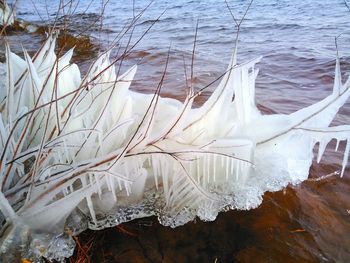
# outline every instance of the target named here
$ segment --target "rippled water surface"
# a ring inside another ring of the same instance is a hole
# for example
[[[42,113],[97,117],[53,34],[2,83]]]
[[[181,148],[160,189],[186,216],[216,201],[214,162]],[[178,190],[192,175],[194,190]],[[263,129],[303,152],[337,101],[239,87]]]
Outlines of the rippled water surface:
[[[98,233],[97,251],[93,262],[98,262],[103,257],[109,262],[216,262],[295,262],[350,262],[350,173],[348,168],[343,178],[333,176],[321,181],[310,180],[276,193],[265,193],[263,204],[257,209],[249,211],[233,211],[220,215],[215,222],[207,223],[197,222],[172,230],[161,226],[152,219],[140,220],[123,225],[123,231],[108,230]],[[334,38],[339,35],[338,44],[344,78],[350,70],[350,13],[342,0],[317,1],[313,0],[255,0],[242,26],[239,47],[239,61],[263,55],[257,82],[256,100],[264,112],[289,113],[322,99],[332,91],[336,50]],[[146,92],[153,92],[164,69],[167,54],[170,46],[170,61],[163,94],[181,99],[185,95],[186,79],[190,79],[190,65],[196,25],[198,20],[198,32],[193,72],[195,87],[200,88],[216,79],[225,69],[229,61],[234,41],[234,24],[224,0],[192,1],[157,0],[149,6],[137,23],[132,35],[127,34],[114,51],[114,55],[129,43],[131,47],[146,30],[150,29],[121,65],[122,70],[135,63],[140,64],[136,80],[131,88]],[[102,23],[99,17],[102,7],[101,1],[81,0],[71,16],[67,16],[66,22],[72,34],[82,34],[90,37],[91,43],[78,49],[74,60],[84,68],[97,55],[99,50],[107,47],[124,27],[150,3],[143,0],[110,0],[106,6]],[[37,25],[45,25],[54,20],[59,0],[34,1],[18,0],[17,17]],[[340,170],[341,154],[330,150],[320,165],[314,163],[309,176],[315,178]],[[17,52],[21,51],[20,41],[32,54],[43,39],[43,34],[16,32],[8,35],[9,41]],[[348,102],[335,120],[336,124],[350,123],[350,105]],[[237,17],[241,17],[249,1],[228,1]],[[209,95],[209,91],[202,95],[201,101]],[[159,21],[153,24],[160,15]]]

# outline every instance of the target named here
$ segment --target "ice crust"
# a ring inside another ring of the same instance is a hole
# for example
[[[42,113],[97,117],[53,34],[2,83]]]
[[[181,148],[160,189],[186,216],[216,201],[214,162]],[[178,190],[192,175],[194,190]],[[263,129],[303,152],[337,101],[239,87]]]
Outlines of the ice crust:
[[[220,83],[204,105],[193,109],[192,104],[198,93],[190,88],[186,99],[183,103],[174,99],[160,97],[158,88],[155,94],[141,94],[128,89],[136,73],[137,66],[132,67],[120,76],[116,75],[114,66],[109,59],[109,52],[102,53],[92,65],[86,75],[82,79],[78,66],[70,63],[73,49],[58,59],[54,53],[56,34],[49,36],[42,47],[32,59],[25,51],[23,59],[6,48],[6,63],[0,66],[0,95],[1,100],[0,135],[1,160],[0,175],[0,210],[6,220],[2,228],[1,251],[1,262],[12,262],[16,256],[35,259],[43,256],[49,259],[63,260],[74,252],[73,237],[88,228],[98,230],[137,218],[156,215],[162,224],[174,227],[185,224],[197,217],[205,221],[214,221],[219,212],[234,209],[248,210],[259,206],[265,191],[277,191],[289,184],[297,184],[308,178],[315,144],[319,143],[319,162],[328,143],[333,139],[347,142],[341,175],[346,167],[349,151],[350,125],[328,127],[335,115],[350,95],[349,82],[342,83],[338,57],[336,61],[335,82],[332,94],[323,100],[289,115],[263,115],[257,108],[255,102],[255,80],[259,71],[254,67],[261,57],[238,65],[235,52]]]

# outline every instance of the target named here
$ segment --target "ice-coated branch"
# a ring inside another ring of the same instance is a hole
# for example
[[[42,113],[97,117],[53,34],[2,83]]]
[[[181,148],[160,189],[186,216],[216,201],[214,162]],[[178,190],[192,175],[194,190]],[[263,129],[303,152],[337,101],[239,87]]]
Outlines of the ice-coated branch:
[[[56,35],[51,35],[32,59],[24,50],[25,60],[14,54],[6,47],[6,76],[0,76],[7,89],[0,91],[6,93],[0,108],[0,138],[1,152],[0,175],[0,209],[6,220],[6,234],[1,239],[2,252],[20,245],[23,240],[36,242],[30,245],[39,248],[34,251],[43,251],[63,233],[65,227],[84,221],[85,228],[69,229],[69,233],[77,234],[86,228],[99,229],[144,216],[157,215],[162,224],[174,227],[186,223],[197,216],[204,220],[214,220],[219,212],[228,208],[249,209],[259,206],[264,191],[278,191],[289,183],[298,183],[308,178],[309,171],[313,158],[313,148],[319,142],[319,154],[316,161],[320,161],[326,147],[331,140],[350,141],[350,125],[328,127],[350,95],[349,80],[344,84],[341,79],[340,62],[336,60],[335,79],[332,93],[321,101],[289,115],[263,115],[255,105],[255,82],[258,72],[256,65],[262,57],[237,65],[235,51],[216,89],[200,108],[192,108],[193,101],[198,95],[190,83],[185,102],[160,96],[168,66],[169,52],[164,71],[154,94],[143,94],[129,90],[137,69],[136,65],[121,75],[115,65],[115,61],[123,61],[125,53],[129,53],[135,44],[129,44],[122,55],[111,61],[109,57],[110,51],[101,54],[91,66],[85,76],[81,77],[78,66],[70,63],[73,50],[60,57],[54,53]],[[345,172],[350,146],[347,142],[344,156],[341,175]],[[31,238],[18,240],[14,236],[20,231],[30,234]],[[192,58],[191,77],[193,77],[195,43]]]

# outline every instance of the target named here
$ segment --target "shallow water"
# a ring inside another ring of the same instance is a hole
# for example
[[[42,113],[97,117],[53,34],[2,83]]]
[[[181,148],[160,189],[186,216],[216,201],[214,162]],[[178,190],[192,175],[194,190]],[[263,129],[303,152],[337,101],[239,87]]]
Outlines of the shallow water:
[[[100,246],[105,250],[107,262],[214,262],[216,258],[220,262],[350,262],[350,173],[348,168],[343,178],[333,176],[318,182],[311,180],[276,193],[265,193],[263,204],[259,208],[249,211],[233,211],[221,214],[215,222],[207,223],[197,222],[172,230],[161,226],[153,219],[144,219],[126,224],[125,228],[136,236],[111,230],[101,232]],[[342,0],[323,1],[309,0],[298,1],[276,0],[257,0],[253,4],[242,26],[239,51],[239,61],[263,55],[256,87],[256,100],[264,112],[289,113],[322,99],[332,91],[336,50],[334,38],[341,34],[338,43],[342,72],[350,72],[350,33],[349,29],[350,13]],[[194,65],[194,85],[199,89],[214,80],[226,69],[234,43],[234,24],[224,2],[215,0],[203,1],[175,1],[166,0],[154,2],[138,21],[130,42],[134,44],[144,31],[148,29],[162,12],[167,10],[122,64],[122,70],[135,63],[140,64],[133,89],[152,93],[159,81],[164,68],[168,50],[171,44],[170,60],[163,95],[184,98],[186,81],[190,76],[191,56],[196,24],[198,20],[198,32]],[[98,17],[101,9],[101,1],[79,1],[74,14],[66,18],[72,35],[82,33],[89,36],[94,47],[86,52],[79,52],[73,59],[86,69],[88,62],[96,56],[98,49],[107,47],[126,23],[148,5],[149,1],[139,0],[131,1],[112,0],[108,3],[102,24]],[[31,1],[19,0],[17,11],[18,17],[37,25],[46,25],[48,17],[53,21],[59,0],[35,1],[35,9]],[[314,164],[310,172],[310,177],[315,178],[340,170],[341,154],[329,151],[320,165]],[[43,38],[43,34],[31,34],[16,32],[7,37],[15,51],[20,52],[20,42],[33,54]],[[350,123],[350,102],[343,107],[334,124]],[[239,18],[243,14],[248,1],[228,1]],[[129,34],[121,42],[122,49],[127,45]],[[209,91],[204,93],[199,104],[209,95]]]

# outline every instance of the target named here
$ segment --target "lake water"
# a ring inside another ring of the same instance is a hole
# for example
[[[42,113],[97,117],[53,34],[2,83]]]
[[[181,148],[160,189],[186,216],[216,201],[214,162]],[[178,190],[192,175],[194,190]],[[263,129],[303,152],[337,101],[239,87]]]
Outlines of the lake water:
[[[348,168],[343,178],[333,176],[318,182],[311,180],[276,193],[265,193],[263,204],[259,208],[249,211],[233,211],[220,215],[215,222],[208,223],[196,222],[173,230],[160,226],[153,218],[129,223],[124,226],[136,236],[110,230],[100,232],[101,240],[107,262],[216,262],[294,262],[350,262],[350,173]],[[252,5],[242,26],[239,47],[239,61],[263,55],[257,80],[256,100],[264,112],[289,113],[318,101],[330,94],[333,82],[336,51],[334,38],[339,36],[338,45],[344,77],[350,72],[350,12],[342,0],[317,1],[313,0],[294,1],[280,0],[255,0]],[[196,25],[198,21],[198,32],[194,65],[194,84],[198,89],[211,82],[225,70],[234,46],[235,26],[224,0],[153,1],[139,20],[131,38],[131,43],[135,43],[160,15],[159,20],[136,46],[130,56],[121,64],[122,70],[135,63],[140,64],[136,80],[131,88],[145,92],[153,92],[163,71],[169,47],[171,46],[169,66],[163,95],[184,99],[186,83],[184,60],[189,74]],[[99,49],[106,48],[130,20],[148,5],[150,1],[138,0],[110,0],[106,6],[102,23],[99,17],[102,6],[101,1],[81,0],[75,9],[77,1],[73,1],[74,14],[67,19],[71,33],[76,34],[82,33],[92,38],[92,46],[85,52],[77,52],[74,61],[86,68],[88,64],[96,55]],[[19,0],[17,6],[17,16],[36,25],[46,25],[48,20],[54,20],[59,0],[33,1]],[[309,177],[315,178],[340,170],[341,154],[329,150],[321,164],[313,164]],[[20,53],[22,41],[24,47],[33,53],[43,39],[43,35],[18,32],[7,36],[14,50]],[[238,18],[242,16],[249,1],[227,1]],[[350,124],[350,105],[348,102],[341,111],[334,124]],[[127,45],[130,34],[126,34],[120,44],[121,49]],[[208,92],[203,94],[202,101],[208,96]],[[64,10],[69,13],[69,5]],[[118,47],[113,52],[117,53]]]

